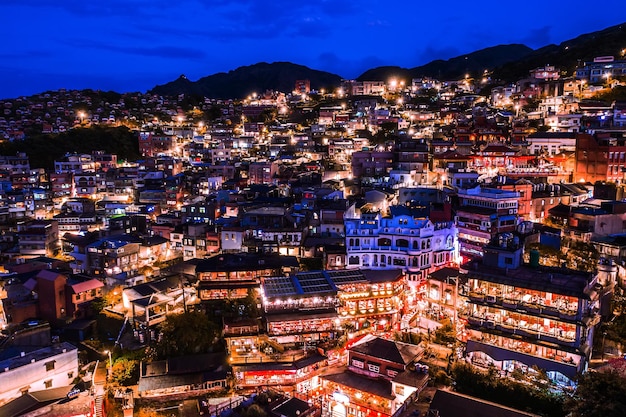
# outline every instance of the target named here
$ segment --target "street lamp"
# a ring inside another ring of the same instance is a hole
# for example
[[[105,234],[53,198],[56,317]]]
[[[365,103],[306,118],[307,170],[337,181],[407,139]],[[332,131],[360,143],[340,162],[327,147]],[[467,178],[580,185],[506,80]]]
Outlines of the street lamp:
[[[104,353],[107,354],[108,354],[109,364],[109,369],[112,369],[112,354],[110,350],[105,350]]]

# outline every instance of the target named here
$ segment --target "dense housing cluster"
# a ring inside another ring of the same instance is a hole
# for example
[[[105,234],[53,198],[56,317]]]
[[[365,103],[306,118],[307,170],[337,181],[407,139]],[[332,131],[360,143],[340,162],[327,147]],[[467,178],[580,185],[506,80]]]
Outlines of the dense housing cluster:
[[[297,82],[293,93],[256,93],[243,100],[168,98],[145,94],[104,97],[95,92],[63,91],[4,101],[0,128],[6,141],[23,140],[25,126],[47,133],[104,123],[134,126],[141,160],[124,160],[106,151],[70,153],[57,159],[51,168],[31,167],[28,152],[0,156],[0,258],[2,262],[0,320],[4,332],[0,346],[27,346],[0,359],[0,396],[0,406],[22,393],[68,386],[79,374],[78,352],[70,343],[97,338],[94,318],[103,313],[121,320],[121,330],[104,341],[115,346],[161,346],[164,326],[172,315],[203,312],[217,325],[225,352],[196,357],[165,357],[141,362],[137,392],[145,398],[201,395],[233,387],[244,392],[267,386],[292,392],[325,413],[358,417],[399,415],[426,386],[433,341],[451,360],[462,360],[480,369],[493,369],[504,378],[515,373],[545,376],[554,387],[574,388],[577,375],[586,372],[598,343],[597,326],[612,317],[611,297],[623,285],[626,242],[626,203],[622,202],[626,155],[626,104],[595,101],[594,95],[620,84],[622,61],[586,63],[572,78],[562,78],[560,69],[548,66],[533,70],[525,80],[478,94],[490,75],[445,82],[433,79],[346,82],[334,91],[312,90],[305,80]]]

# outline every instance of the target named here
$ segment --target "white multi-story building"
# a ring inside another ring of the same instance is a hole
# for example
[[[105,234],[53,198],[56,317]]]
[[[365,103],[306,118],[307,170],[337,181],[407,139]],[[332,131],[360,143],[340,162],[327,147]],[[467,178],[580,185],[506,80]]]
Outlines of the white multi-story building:
[[[94,171],[96,167],[95,161],[91,155],[85,154],[66,154],[63,158],[59,160],[55,160],[54,165],[54,171],[57,173],[65,173],[69,172],[74,173],[81,173],[87,171]]]
[[[537,155],[543,152],[550,156],[564,152],[574,152],[576,149],[576,132],[570,131],[572,132],[537,132],[530,135],[526,138],[530,154]]]
[[[446,265],[456,262],[458,253],[457,235],[455,226],[452,222],[434,223],[427,218],[417,218],[412,215],[410,210],[396,205],[393,216],[383,218],[380,213],[367,213],[355,218],[345,218],[347,265],[348,269],[360,268],[379,269],[400,268],[405,271],[409,284],[416,285],[427,277],[428,273]]]
[[[64,342],[29,352],[23,352],[16,356],[0,361],[0,405],[1,405],[28,392],[34,392],[54,388],[69,386],[78,375],[78,352],[76,347],[68,343]]]

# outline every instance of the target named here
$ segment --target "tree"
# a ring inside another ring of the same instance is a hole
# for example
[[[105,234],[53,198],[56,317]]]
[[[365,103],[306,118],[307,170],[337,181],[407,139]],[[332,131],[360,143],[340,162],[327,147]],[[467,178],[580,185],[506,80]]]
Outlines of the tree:
[[[565,403],[565,408],[570,411],[571,417],[621,417],[626,415],[626,379],[617,372],[613,370],[606,372],[597,372],[591,371],[581,376],[578,381],[578,386],[573,397],[567,399]]]
[[[111,370],[111,379],[120,385],[126,386],[136,384],[139,376],[138,367],[138,361],[125,358],[120,358],[115,361]]]
[[[217,335],[217,327],[204,313],[193,311],[175,315],[168,315],[161,328],[162,337],[155,347],[156,353],[159,358],[163,358],[196,354],[209,352],[213,346]]]
[[[237,318],[257,318],[260,314],[257,306],[258,302],[256,294],[254,290],[249,289],[246,297],[242,298],[230,299],[226,300],[226,306],[225,310],[230,314],[227,315]]]
[[[265,417],[268,415],[267,414],[263,408],[257,404],[252,404],[251,406],[246,409],[244,413],[241,413],[246,417]]]
[[[564,417],[566,408],[563,403],[563,396],[534,384],[523,383],[500,377],[498,370],[491,365],[486,373],[475,369],[472,365],[462,362],[456,362],[451,369],[456,391],[489,401],[493,401],[507,406],[547,416]]]
[[[446,324],[435,330],[435,342],[441,344],[446,344],[454,343],[456,340],[454,330],[451,323],[447,322]]]
[[[40,134],[30,136],[23,140],[0,143],[0,155],[7,155],[14,154],[18,152],[26,152],[29,157],[31,166],[37,167],[50,168],[54,167],[54,161],[59,159],[68,152],[85,153],[101,150],[116,154],[119,159],[130,160],[135,160],[140,157],[137,133],[125,127],[113,127],[96,125],[90,128],[82,128],[72,129],[67,132],[56,134]]]

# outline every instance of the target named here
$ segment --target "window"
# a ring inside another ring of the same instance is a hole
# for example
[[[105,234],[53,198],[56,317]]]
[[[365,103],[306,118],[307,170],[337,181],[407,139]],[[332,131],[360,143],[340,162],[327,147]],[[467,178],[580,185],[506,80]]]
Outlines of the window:
[[[507,265],[512,265],[513,263],[513,258],[509,257],[505,257],[504,259],[504,263]]]
[[[46,389],[48,389],[52,387],[52,380],[46,380],[45,382],[44,380],[44,385]]]
[[[404,387],[400,385],[396,385],[395,388],[395,393],[398,395],[404,395]]]
[[[352,362],[352,366],[356,367],[357,368],[363,369],[364,367],[364,362],[356,359],[353,359]]]
[[[55,369],[55,361],[50,361],[45,363],[46,371],[50,371]]]

